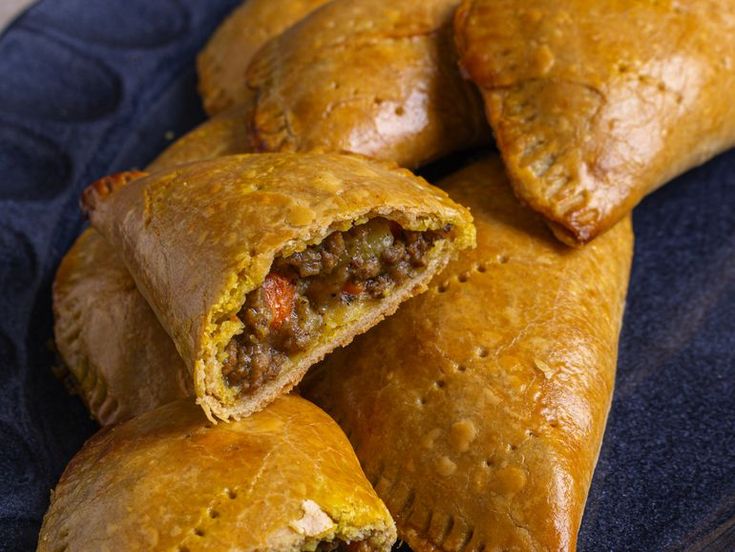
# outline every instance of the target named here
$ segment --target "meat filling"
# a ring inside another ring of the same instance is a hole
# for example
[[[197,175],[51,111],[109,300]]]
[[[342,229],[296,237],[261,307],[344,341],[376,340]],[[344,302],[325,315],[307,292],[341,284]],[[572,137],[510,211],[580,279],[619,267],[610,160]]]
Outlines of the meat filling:
[[[435,241],[446,238],[451,228],[446,227],[438,231],[417,232],[404,230],[396,223],[380,217],[344,232],[333,232],[321,243],[285,258],[276,259],[262,286],[248,294],[238,317],[245,325],[244,331],[232,339],[226,348],[227,358],[223,365],[223,373],[228,384],[245,393],[274,378],[288,356],[305,350],[323,328],[325,312],[336,305],[382,298],[395,287],[414,277],[427,264],[427,256]]]

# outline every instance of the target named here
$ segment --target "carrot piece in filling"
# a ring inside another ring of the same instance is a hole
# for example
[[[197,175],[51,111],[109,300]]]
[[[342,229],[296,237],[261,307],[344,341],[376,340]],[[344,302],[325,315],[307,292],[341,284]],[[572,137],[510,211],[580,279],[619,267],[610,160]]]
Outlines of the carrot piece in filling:
[[[365,288],[364,284],[355,282],[348,280],[343,287],[343,293],[353,296],[358,296],[363,292]]]
[[[288,278],[276,273],[269,273],[263,282],[262,287],[266,304],[270,310],[272,315],[270,326],[274,329],[280,328],[285,321],[289,319],[294,308],[295,300],[295,287]]]

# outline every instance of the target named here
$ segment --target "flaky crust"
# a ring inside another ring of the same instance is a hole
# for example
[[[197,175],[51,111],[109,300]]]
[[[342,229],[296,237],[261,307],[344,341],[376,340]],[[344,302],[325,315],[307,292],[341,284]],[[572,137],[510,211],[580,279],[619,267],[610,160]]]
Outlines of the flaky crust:
[[[57,272],[53,286],[54,330],[57,349],[72,378],[72,383],[96,420],[103,425],[117,423],[171,401],[194,393],[191,378],[173,343],[138,290],[128,270],[114,249],[93,229],[88,229],[80,236],[64,258]],[[245,151],[247,146],[243,123],[245,108],[240,106],[211,119],[176,141],[149,166],[149,170],[158,170],[197,160]],[[126,179],[107,179],[109,192],[126,183]],[[144,173],[131,173],[140,177]]]
[[[164,551],[200,550],[225,551],[300,551],[323,540],[365,541],[369,549],[389,551],[395,537],[395,527],[387,510],[368,483],[348,442],[336,424],[318,408],[297,396],[280,397],[269,408],[242,421],[230,424],[209,425],[201,410],[190,400],[177,401],[115,427],[104,429],[90,439],[69,464],[56,487],[40,533],[38,551]]]
[[[452,38],[451,16],[459,0],[421,0],[394,2],[379,0],[355,0],[347,2],[333,2],[320,8],[268,43],[254,57],[248,69],[248,84],[257,94],[256,108],[251,126],[253,140],[262,151],[349,151],[396,162],[401,166],[413,168],[454,151],[490,141],[490,133],[484,121],[481,100],[475,89],[462,79],[456,65],[457,59]]]
[[[73,378],[74,385],[95,419],[104,425],[126,419],[165,403],[193,394],[187,371],[172,342],[139,292],[125,265],[98,232],[88,228],[78,239],[62,261],[53,286],[56,343],[60,354]]]
[[[365,472],[395,517],[400,536],[416,551],[574,550],[583,508],[601,441],[613,389],[618,340],[632,254],[632,228],[628,219],[583,249],[570,249],[553,239],[540,217],[520,206],[509,191],[500,161],[494,157],[459,172],[444,182],[452,198],[471,206],[477,230],[478,248],[463,253],[434,279],[428,292],[405,303],[398,313],[313,369],[303,386],[304,395],[319,404],[339,422],[352,441]]]
[[[710,0],[684,0],[676,2],[655,2],[640,0],[566,0],[551,2],[536,0],[465,0],[456,15],[456,31],[462,66],[483,91],[488,116],[518,197],[549,219],[558,237],[570,243],[584,243],[614,225],[645,195],[677,175],[735,144],[735,103],[724,100],[735,86],[735,41],[722,38],[735,34],[735,3]]]
[[[345,344],[395,310],[400,302],[423,290],[428,279],[445,265],[453,250],[474,245],[474,230],[469,212],[451,201],[446,194],[405,170],[351,155],[282,153],[232,156],[186,165],[136,180],[111,195],[97,197],[95,183],[84,194],[92,223],[121,254],[139,288],[176,345],[193,376],[196,395],[205,411],[225,420],[248,415],[297,383],[309,367],[332,349]],[[420,231],[454,225],[448,240],[439,241],[425,271],[380,302],[366,306],[362,318],[336,328],[327,328],[311,348],[289,359],[277,377],[243,398],[225,384],[221,371],[225,345],[244,327],[236,316],[248,292],[261,285],[276,255],[286,256],[323,240],[331,231],[342,231],[378,215],[396,221],[407,229]]]
[[[246,84],[245,75],[246,69],[253,55],[267,40],[276,36],[319,6],[328,0],[247,0],[230,14],[215,32],[197,58],[197,66],[199,81],[199,90],[205,110],[211,116],[240,104],[249,102],[250,92]]]

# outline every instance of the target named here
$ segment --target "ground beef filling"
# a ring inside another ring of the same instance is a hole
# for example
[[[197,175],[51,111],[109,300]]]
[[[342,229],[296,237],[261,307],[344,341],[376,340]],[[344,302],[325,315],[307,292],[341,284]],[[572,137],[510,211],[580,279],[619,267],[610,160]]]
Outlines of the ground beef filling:
[[[324,314],[334,305],[384,297],[391,289],[413,277],[426,266],[428,253],[436,240],[444,239],[452,228],[446,227],[438,231],[416,232],[404,230],[397,224],[382,218],[377,218],[344,232],[333,232],[321,243],[285,258],[277,258],[261,287],[249,293],[238,316],[245,326],[244,331],[233,338],[226,348],[227,358],[223,365],[223,373],[229,385],[238,388],[244,393],[274,378],[287,357],[305,349],[322,328]]]

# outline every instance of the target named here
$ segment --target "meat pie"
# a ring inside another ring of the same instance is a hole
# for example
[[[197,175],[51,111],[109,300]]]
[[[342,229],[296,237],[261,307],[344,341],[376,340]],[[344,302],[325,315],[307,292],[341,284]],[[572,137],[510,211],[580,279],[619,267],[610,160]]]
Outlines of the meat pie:
[[[631,0],[556,0],[464,0],[456,14],[456,37],[463,69],[482,90],[487,114],[517,197],[545,217],[559,239],[571,244],[586,243],[621,220],[646,195],[678,175],[735,145],[735,102],[727,101],[735,85],[735,40],[729,39],[735,32],[735,3],[715,0],[685,0],[674,2]]]
[[[55,489],[39,537],[37,552],[78,551],[191,551],[254,550],[286,552],[342,550],[388,552],[397,535],[390,514],[367,481],[343,432],[324,412],[301,398],[285,395],[262,411],[240,422],[212,425],[190,398],[177,401],[100,432],[87,442],[70,462]]]
[[[518,204],[511,192],[500,161],[494,157],[467,167],[442,182],[453,198],[471,206],[477,229],[477,249],[465,251],[432,281],[428,292],[405,303],[397,313],[312,369],[301,387],[303,395],[325,409],[345,429],[370,480],[396,519],[399,535],[414,550],[573,550],[602,437],[614,385],[617,347],[632,255],[632,228],[630,217],[584,248],[571,249],[555,240],[539,216]]]
[[[89,187],[83,198],[93,224],[120,253],[137,284],[173,340],[191,372],[196,395],[206,412],[224,419],[246,417],[295,385],[312,364],[396,310],[399,303],[425,289],[426,282],[447,263],[453,252],[474,244],[474,231],[468,211],[451,201],[446,194],[405,170],[352,155],[285,153],[232,156],[191,164],[119,185],[124,177],[107,177]]]

